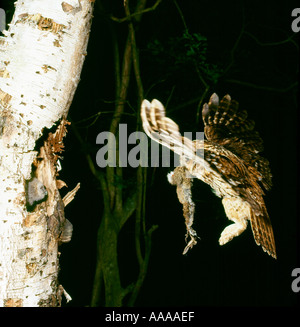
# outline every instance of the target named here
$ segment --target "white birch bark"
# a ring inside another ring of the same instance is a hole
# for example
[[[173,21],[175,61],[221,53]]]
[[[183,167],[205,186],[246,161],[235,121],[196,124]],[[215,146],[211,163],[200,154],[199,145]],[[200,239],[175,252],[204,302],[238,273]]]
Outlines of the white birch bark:
[[[8,31],[0,39],[0,306],[55,306],[60,305],[63,288],[58,282],[58,250],[59,224],[62,207],[58,189],[63,183],[56,183],[56,169],[50,147],[42,148],[39,156],[43,158],[37,164],[36,176],[44,185],[48,193],[47,200],[36,206],[32,213],[26,210],[25,184],[32,176],[32,165],[40,149],[35,149],[36,141],[41,137],[44,127],[49,128],[67,114],[77,86],[86,53],[92,15],[92,3],[88,0],[68,0],[64,2],[60,0],[20,0],[15,3],[15,12]]]

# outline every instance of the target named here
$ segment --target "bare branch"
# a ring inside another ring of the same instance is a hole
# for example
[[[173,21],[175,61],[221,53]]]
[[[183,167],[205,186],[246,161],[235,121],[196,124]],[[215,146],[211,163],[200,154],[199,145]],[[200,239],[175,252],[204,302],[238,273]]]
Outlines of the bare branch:
[[[237,84],[245,86],[250,87],[257,89],[269,91],[275,92],[284,93],[289,91],[298,85],[298,82],[293,83],[290,85],[284,88],[277,88],[265,86],[255,84],[237,80],[233,79],[226,79],[225,82]]]
[[[203,102],[210,88],[208,85],[207,85],[204,92],[203,93],[197,106],[196,120],[196,124],[200,123],[199,122],[200,117],[200,113],[202,105]]]
[[[120,23],[122,23],[129,20],[134,17],[142,14],[145,13],[152,11],[154,11],[157,7],[162,1],[163,0],[157,0],[155,4],[151,7],[134,13],[128,16],[122,18],[118,18],[113,16],[109,17],[114,21]],[[125,5],[127,3],[126,1]]]
[[[227,67],[224,69],[223,74],[224,75],[229,71],[233,64],[234,63],[235,55],[236,50],[240,42],[245,31],[245,14],[244,9],[243,7],[242,14],[242,24],[240,32],[230,52],[230,58],[231,58],[229,63]]]
[[[264,47],[265,46],[278,46],[287,43],[291,42],[292,44],[296,46],[297,50],[299,47],[299,46],[295,40],[293,39],[296,37],[296,33],[294,33],[287,38],[281,41],[273,42],[265,42],[267,43],[262,42],[255,36],[251,33],[246,31],[244,33],[249,36],[259,45]]]
[[[142,168],[143,167],[139,166],[137,172],[137,184],[136,201],[137,201],[136,210],[135,236],[136,253],[140,269],[143,264],[143,258],[141,249],[140,238],[141,220],[143,216],[142,209],[143,194],[142,190],[143,180],[143,173]],[[129,37],[131,40],[132,54],[132,58],[137,85],[138,91],[138,104],[140,107],[143,97],[143,88],[141,79],[140,75],[138,58],[135,38],[135,34],[134,27],[131,21],[129,24]],[[128,3],[125,3],[125,12],[127,17],[131,16]],[[140,119],[138,114],[138,116],[138,122]]]
[[[132,53],[132,57],[134,70],[137,86],[138,90],[139,104],[140,105],[143,99],[143,92],[144,94],[140,73],[139,62],[137,46],[136,47],[135,33],[134,28],[132,22],[129,25],[129,36],[131,40]],[[125,4],[125,12],[128,18],[129,16],[130,18],[130,13],[129,6]],[[137,116],[140,117],[140,115]],[[140,118],[137,119],[140,120]]]
[[[182,103],[172,107],[173,108],[168,109],[168,113],[174,112],[178,110],[182,110],[180,109],[185,108],[196,103],[202,99],[203,98],[203,94],[200,95],[202,96],[198,96]]]
[[[152,234],[158,227],[157,225],[153,225],[147,232],[145,236],[145,256],[141,266],[140,269],[139,275],[136,281],[130,298],[128,302],[129,307],[133,306],[135,302],[143,282],[145,278],[148,267],[151,252],[152,242]]]
[[[121,229],[126,222],[128,220],[135,210],[137,205],[137,199],[136,192],[133,192],[127,196],[126,200],[123,200],[123,207],[122,216],[119,223],[119,228]]]
[[[183,14],[180,7],[179,6],[176,0],[173,0],[174,3],[178,11],[184,26],[185,30],[188,30],[188,28]]]

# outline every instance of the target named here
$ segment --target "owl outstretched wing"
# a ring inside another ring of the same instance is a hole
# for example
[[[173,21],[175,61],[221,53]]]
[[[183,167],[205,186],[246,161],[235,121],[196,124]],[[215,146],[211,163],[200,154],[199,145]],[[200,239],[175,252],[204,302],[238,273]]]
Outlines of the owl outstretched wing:
[[[214,93],[211,97],[208,104],[204,104],[202,112],[202,116],[204,124],[204,130],[206,138],[210,141],[223,146],[242,159],[245,164],[262,184],[265,189],[268,190],[272,187],[272,177],[269,166],[269,161],[258,154],[263,151],[263,141],[258,132],[254,130],[255,122],[252,120],[247,119],[247,111],[243,110],[239,110],[239,104],[228,95],[225,95],[221,101],[219,101],[219,97]]]
[[[151,103],[147,100],[143,100],[141,107],[141,115],[143,126],[143,128],[147,135],[155,141],[169,148],[176,153],[181,156],[185,156],[191,159],[198,161],[197,154],[197,150],[194,142],[180,134],[178,125],[171,119],[166,116],[165,108],[160,101],[154,99]]]

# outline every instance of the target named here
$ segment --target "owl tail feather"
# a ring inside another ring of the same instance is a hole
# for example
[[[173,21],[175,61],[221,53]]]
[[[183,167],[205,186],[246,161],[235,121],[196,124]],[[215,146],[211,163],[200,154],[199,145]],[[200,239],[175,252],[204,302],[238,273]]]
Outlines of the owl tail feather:
[[[275,259],[277,259],[276,251],[275,242],[272,225],[268,214],[265,206],[262,205],[261,211],[257,213],[251,210],[251,226],[253,234],[256,244],[262,246],[263,251],[266,252]]]

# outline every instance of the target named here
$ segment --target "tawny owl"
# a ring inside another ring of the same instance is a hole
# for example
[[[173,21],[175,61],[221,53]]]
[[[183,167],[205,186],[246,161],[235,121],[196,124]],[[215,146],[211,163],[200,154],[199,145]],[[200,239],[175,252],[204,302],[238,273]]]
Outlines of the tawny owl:
[[[275,242],[271,222],[263,198],[264,192],[262,187],[266,190],[271,189],[271,174],[268,161],[259,154],[263,149],[263,143],[257,131],[254,130],[254,121],[247,119],[247,112],[238,108],[238,103],[227,94],[220,102],[217,95],[213,93],[208,104],[204,104],[202,114],[204,125],[204,132],[207,140],[191,140],[181,135],[177,124],[165,115],[165,108],[156,98],[151,102],[144,100],[141,107],[141,115],[144,129],[148,136],[157,142],[168,147],[180,156],[181,165],[168,175],[169,182],[177,186],[177,193],[179,200],[183,205],[183,209],[187,230],[187,235],[190,239],[183,253],[197,243],[197,234],[192,228],[195,206],[193,202],[191,193],[192,177],[195,177],[210,185],[216,195],[221,198],[227,216],[233,223],[226,227],[221,234],[218,244],[223,245],[242,233],[246,229],[248,221],[250,220],[252,231],[257,245],[261,245],[264,251],[276,259]]]

